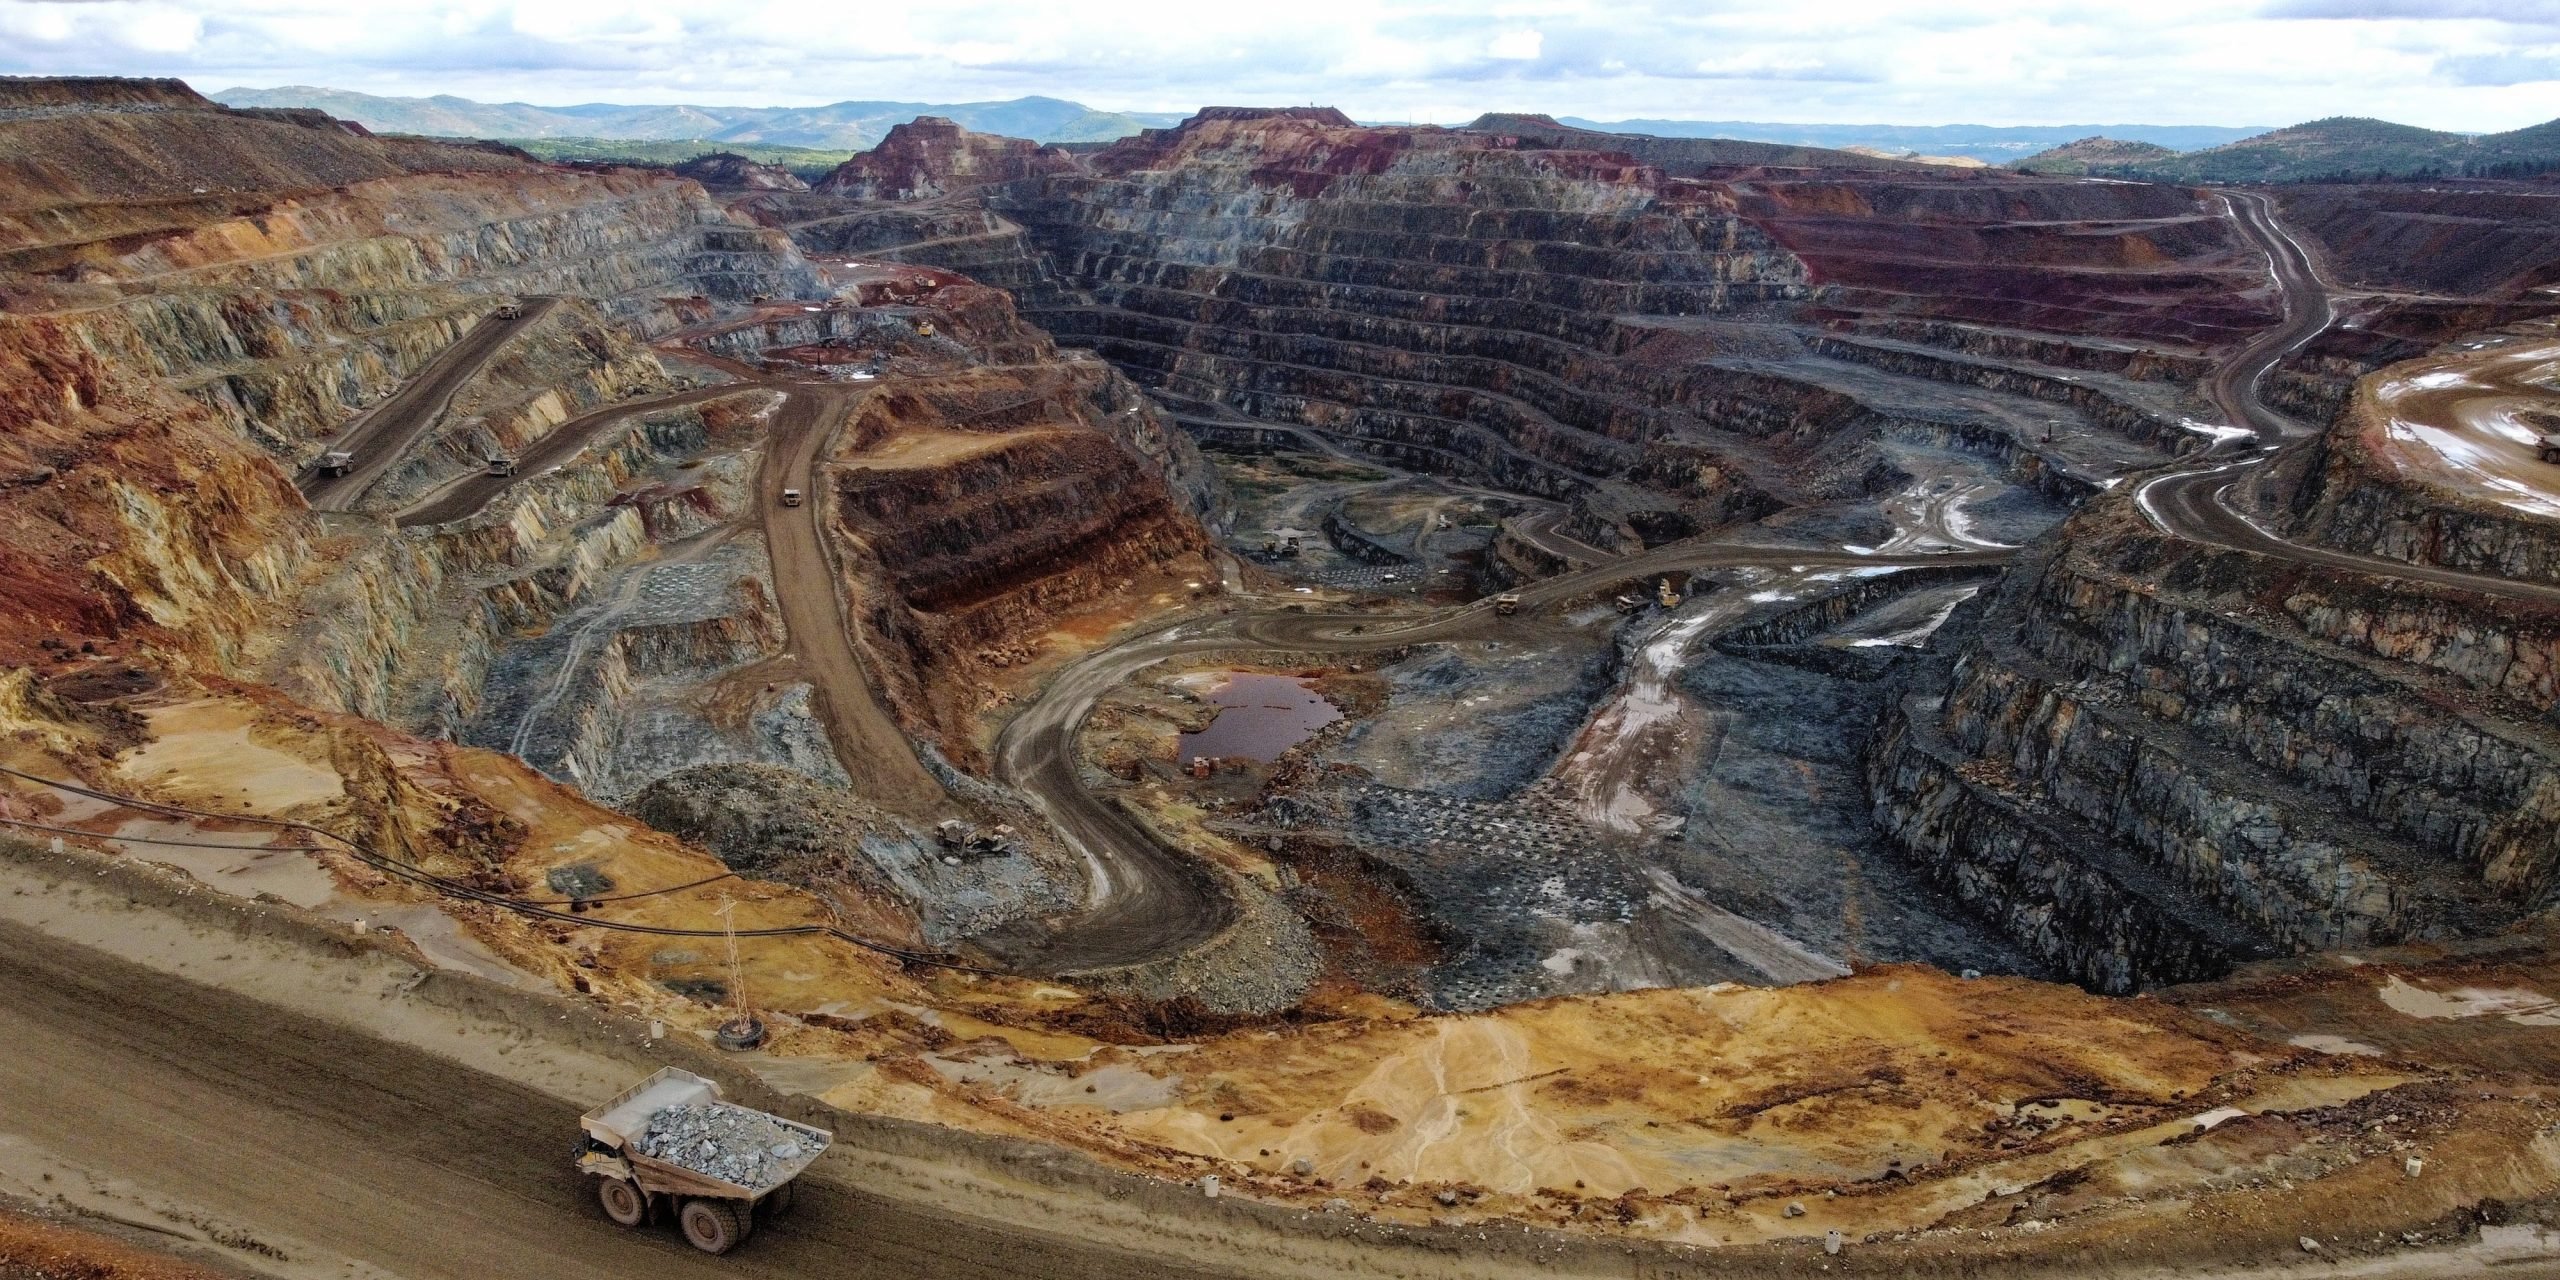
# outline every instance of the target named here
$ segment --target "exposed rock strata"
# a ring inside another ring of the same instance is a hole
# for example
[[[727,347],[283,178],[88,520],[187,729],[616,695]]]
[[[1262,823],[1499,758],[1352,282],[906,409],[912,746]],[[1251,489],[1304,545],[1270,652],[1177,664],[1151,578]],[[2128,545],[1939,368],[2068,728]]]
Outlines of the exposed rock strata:
[[[2534,648],[2552,623],[2537,611],[2441,592],[2424,602],[2355,577],[2182,546],[2149,533],[2122,501],[2109,501],[2074,522],[2068,543],[2019,567],[1990,608],[1977,647],[1900,700],[1870,763],[1876,818],[1947,887],[2004,925],[2037,955],[2105,991],[2201,977],[2248,956],[2474,934],[2512,920],[2548,895],[2560,857],[2560,739],[2546,727],[2540,664],[2496,657]]]
[[[972,132],[943,117],[924,116],[893,127],[875,148],[847,160],[815,186],[823,194],[858,200],[927,200],[971,187],[1064,171],[1073,165],[1064,150],[1021,139]]]
[[[2023,482],[2065,490],[2195,444],[2178,381],[2203,367],[2193,348],[2245,335],[2272,317],[2261,272],[2214,206],[2182,191],[1946,173],[1873,161],[1856,172],[1754,172],[1640,164],[1625,153],[1643,140],[1551,139],[1533,130],[1361,129],[1328,111],[1220,109],[1080,156],[1080,169],[991,185],[968,199],[834,201],[761,196],[742,205],[811,249],[946,264],[1016,290],[1034,319],[1069,343],[1092,347],[1201,423],[1243,416],[1316,427],[1383,459],[1569,501],[1575,534],[1601,545],[1647,543],[1897,482],[1868,451],[1895,428],[1999,455]]]

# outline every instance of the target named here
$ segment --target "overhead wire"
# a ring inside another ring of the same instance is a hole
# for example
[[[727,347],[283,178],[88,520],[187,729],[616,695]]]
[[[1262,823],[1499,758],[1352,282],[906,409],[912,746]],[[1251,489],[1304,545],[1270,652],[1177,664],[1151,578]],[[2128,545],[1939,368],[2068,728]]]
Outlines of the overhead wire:
[[[653,936],[699,938],[728,937],[731,931],[678,928],[610,920],[556,909],[558,905],[606,903],[670,894],[733,878],[734,871],[679,885],[610,897],[545,900],[518,898],[431,873],[376,852],[353,840],[307,822],[254,814],[223,813],[121,795],[0,765],[0,775],[126,808],[204,820],[242,823],[306,833],[334,843],[366,865],[450,897],[485,904],[528,917],[570,925]],[[833,924],[808,924],[733,931],[737,937],[764,938],[824,936],[908,963],[983,976],[1006,977],[1014,975],[864,938]],[[0,824],[90,839],[255,851],[255,846],[116,835],[13,819],[0,819]]]

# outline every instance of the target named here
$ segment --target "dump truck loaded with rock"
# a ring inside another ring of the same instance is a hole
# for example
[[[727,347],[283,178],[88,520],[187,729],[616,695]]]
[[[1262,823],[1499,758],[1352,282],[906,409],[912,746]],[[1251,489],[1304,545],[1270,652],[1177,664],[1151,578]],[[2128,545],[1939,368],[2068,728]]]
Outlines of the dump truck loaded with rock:
[[[751,1236],[759,1211],[768,1217],[789,1209],[792,1181],[832,1143],[831,1133],[723,1101],[717,1083],[669,1066],[581,1117],[584,1135],[576,1150],[576,1169],[596,1179],[597,1198],[607,1217],[627,1227],[674,1218],[688,1242],[707,1253],[725,1254]]]

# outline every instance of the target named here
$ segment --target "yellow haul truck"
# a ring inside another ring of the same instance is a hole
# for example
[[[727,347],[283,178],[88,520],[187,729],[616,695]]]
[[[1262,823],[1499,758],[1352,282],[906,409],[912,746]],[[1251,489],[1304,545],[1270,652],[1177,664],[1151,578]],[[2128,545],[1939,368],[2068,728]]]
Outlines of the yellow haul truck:
[[[710,1254],[725,1254],[751,1236],[759,1215],[769,1218],[789,1209],[792,1181],[832,1143],[831,1133],[724,1101],[716,1082],[669,1066],[581,1117],[584,1134],[576,1154],[576,1169],[596,1179],[596,1196],[607,1217],[627,1227],[673,1218],[688,1242]]]

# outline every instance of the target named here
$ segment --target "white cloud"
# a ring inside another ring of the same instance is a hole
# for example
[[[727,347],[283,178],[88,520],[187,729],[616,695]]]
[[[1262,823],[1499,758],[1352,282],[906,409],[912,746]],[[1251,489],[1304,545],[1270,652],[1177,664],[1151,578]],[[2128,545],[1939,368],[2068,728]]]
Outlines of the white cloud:
[[[809,104],[852,98],[951,102],[1043,93],[1112,108],[1178,110],[1214,102],[1335,104],[1361,117],[1463,119],[1483,109],[1530,110],[1578,116],[1881,122],[2278,124],[2333,114],[2376,115],[2434,127],[2498,130],[2560,113],[2560,0],[2268,0],[2254,11],[2218,0],[2150,0],[2138,7],[2065,0],[1835,0],[1819,6],[1784,0],[1296,0],[1282,8],[1175,0],[968,0],[814,9],[801,0],[0,0],[0,72],[181,75],[204,89],[303,82],[406,96],[448,92],[489,100]]]

